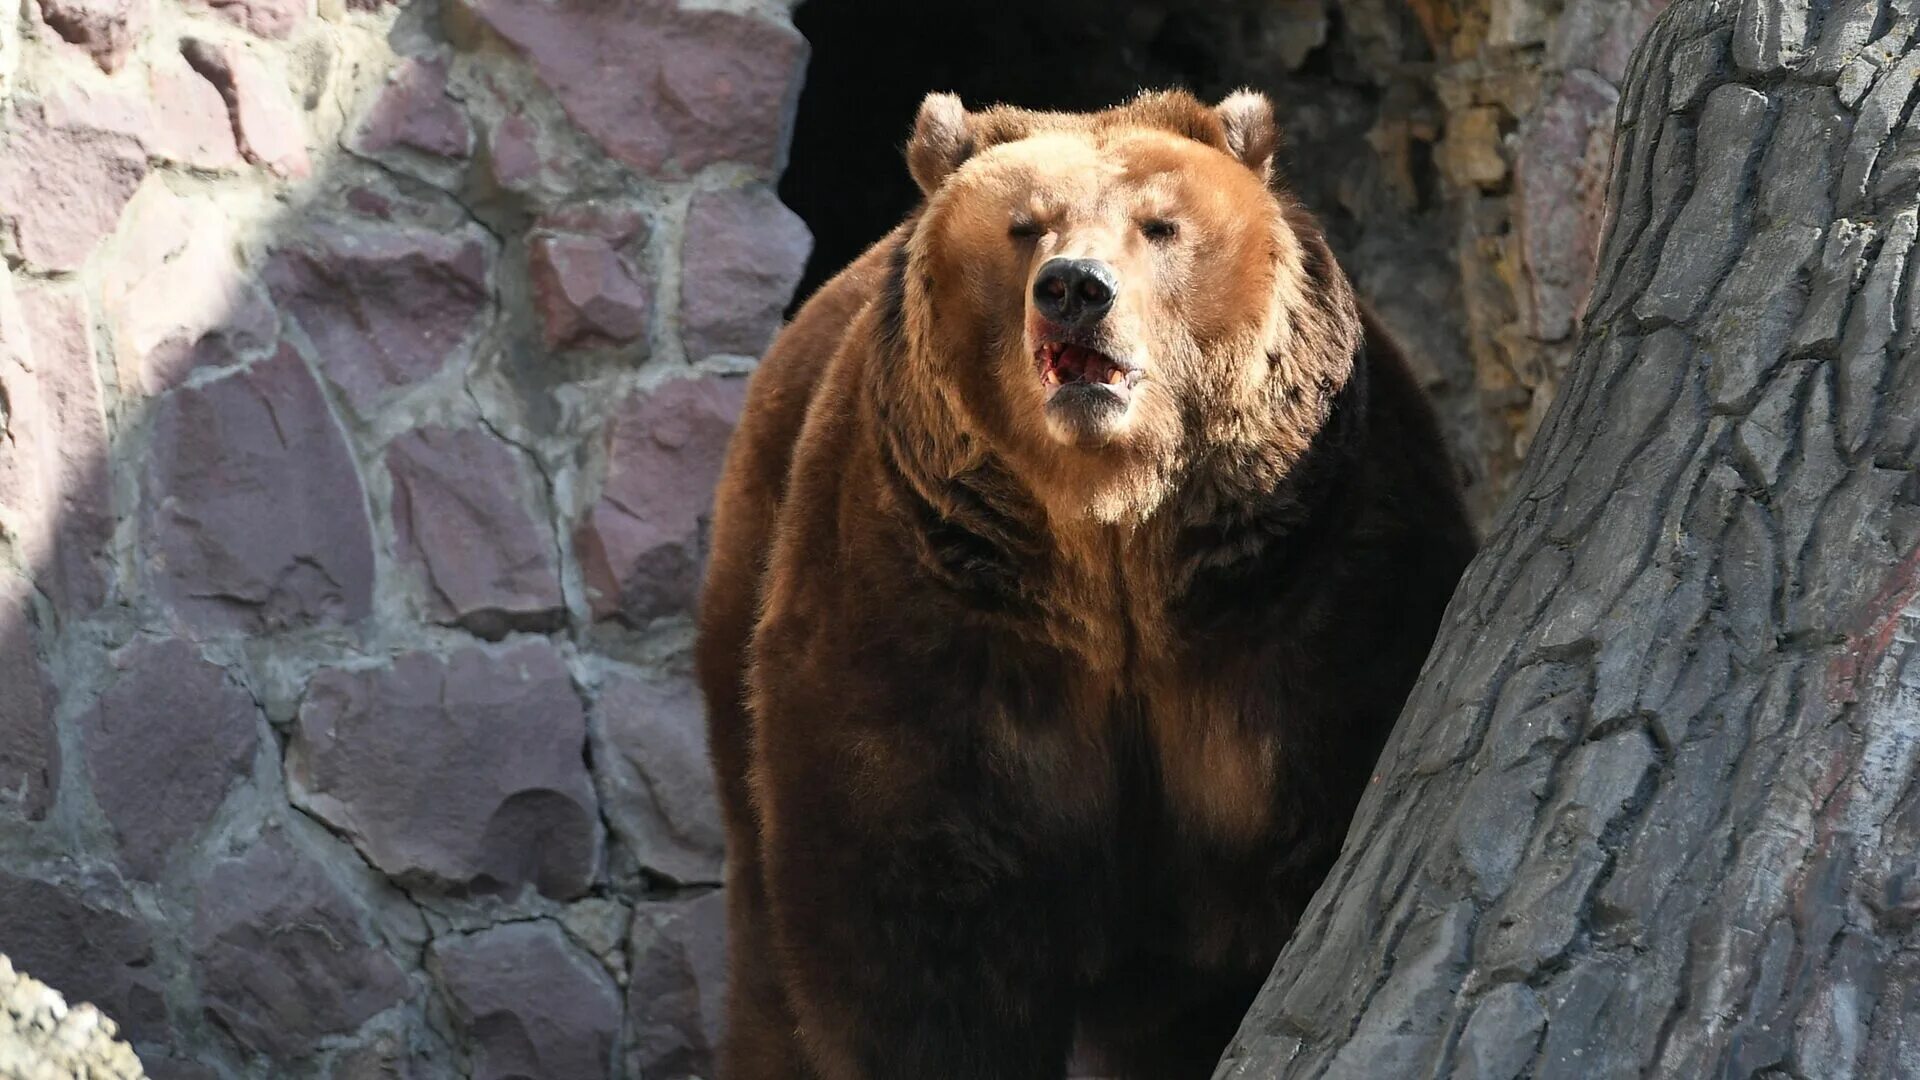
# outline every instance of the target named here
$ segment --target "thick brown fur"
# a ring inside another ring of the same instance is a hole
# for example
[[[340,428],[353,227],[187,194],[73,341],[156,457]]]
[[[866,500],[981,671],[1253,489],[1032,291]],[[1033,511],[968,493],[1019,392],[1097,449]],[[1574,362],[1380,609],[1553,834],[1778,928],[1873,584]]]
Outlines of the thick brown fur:
[[[1174,91],[1092,115],[966,109],[942,94],[924,105],[907,156],[927,199],[907,221],[811,298],[759,366],[719,492],[698,653],[727,825],[731,989],[722,1075],[731,1080],[1056,1080],[1077,1036],[1119,1077],[1204,1078],[1328,867],[1473,544],[1432,413],[1395,348],[1361,310],[1315,223],[1272,176],[1272,107],[1249,93],[1211,107]],[[1095,430],[1059,422],[1033,365],[1031,294],[1036,267],[1055,254],[1103,258],[1122,280],[1102,348],[1140,358],[1145,374],[1123,420]]]

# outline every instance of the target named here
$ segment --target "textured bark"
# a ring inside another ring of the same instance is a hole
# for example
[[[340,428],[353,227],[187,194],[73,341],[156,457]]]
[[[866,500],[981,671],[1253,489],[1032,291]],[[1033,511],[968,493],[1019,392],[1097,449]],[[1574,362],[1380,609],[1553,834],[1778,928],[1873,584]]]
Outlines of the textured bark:
[[[1485,548],[1468,573],[1336,865],[1223,1062],[1217,1077],[1920,1077],[1920,662],[1920,357],[1920,289],[1911,281],[1920,139],[1907,120],[1920,66],[1915,0],[1678,0],[1638,49],[1622,100],[1607,240],[1575,367]]]

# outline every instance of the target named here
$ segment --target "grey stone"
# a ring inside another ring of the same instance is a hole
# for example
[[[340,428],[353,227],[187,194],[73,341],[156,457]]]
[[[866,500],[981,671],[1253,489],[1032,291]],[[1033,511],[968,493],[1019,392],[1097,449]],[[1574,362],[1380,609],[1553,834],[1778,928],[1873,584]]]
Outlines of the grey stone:
[[[79,723],[92,790],[120,842],[122,861],[135,876],[156,880],[174,848],[197,834],[209,821],[230,788],[250,771],[257,743],[256,709],[250,696],[187,642],[176,639],[136,642],[114,657],[115,677]]]
[[[444,659],[421,653],[401,654],[390,667],[359,671],[327,670],[314,677],[301,706],[287,756],[288,783],[296,802],[350,837],[373,864],[408,885],[455,893],[513,893],[530,884],[549,897],[572,898],[585,892],[594,879],[602,846],[597,806],[583,758],[586,735],[582,703],[558,654],[543,642],[496,650],[466,649]]]
[[[1530,872],[1516,881],[1489,915],[1491,929],[1482,934],[1475,965],[1494,976],[1530,972],[1566,947],[1576,934],[1588,894],[1607,861],[1600,842],[1608,825],[1626,809],[1658,756],[1649,737],[1635,729],[1597,742],[1584,744],[1567,761],[1565,785],[1543,809],[1526,857]]]
[[[1760,147],[1769,104],[1765,95],[1744,86],[1724,84],[1710,91],[1699,121],[1695,161],[1697,179],[1694,189],[1667,233],[1653,281],[1633,310],[1644,319],[1661,318],[1682,323],[1697,313],[1737,250],[1742,236],[1729,221],[1729,207],[1738,208],[1742,192],[1746,189],[1752,158]]]
[[[1546,1014],[1535,993],[1525,985],[1506,983],[1495,987],[1483,995],[1470,1015],[1455,1052],[1452,1080],[1514,1080],[1526,1074],[1546,1021]]]
[[[455,1029],[470,1047],[472,1080],[592,1080],[612,1076],[613,1056],[621,1029],[621,998],[603,966],[571,944],[555,923],[540,921],[499,925],[476,933],[437,939],[427,959],[450,1003]]]
[[[1413,915],[1395,950],[1395,969],[1384,984],[1373,994],[1352,1035],[1323,1074],[1329,1080],[1375,1080],[1383,1077],[1416,1075],[1428,1065],[1441,1045],[1443,1028],[1440,1022],[1449,1012],[1464,969],[1475,905],[1463,900],[1442,911],[1424,910]]]

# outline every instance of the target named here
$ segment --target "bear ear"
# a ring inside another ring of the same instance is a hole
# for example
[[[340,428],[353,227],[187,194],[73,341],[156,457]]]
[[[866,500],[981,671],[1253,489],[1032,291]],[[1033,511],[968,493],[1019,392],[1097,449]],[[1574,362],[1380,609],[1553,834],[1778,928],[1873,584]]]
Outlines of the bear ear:
[[[949,175],[972,155],[975,149],[973,119],[956,95],[948,93],[931,93],[921,102],[907,150],[908,167],[914,179],[924,194],[931,195]]]
[[[1272,159],[1279,146],[1279,133],[1272,103],[1264,94],[1249,90],[1240,90],[1228,96],[1214,109],[1224,128],[1230,152],[1264,180],[1270,179],[1272,172]]]

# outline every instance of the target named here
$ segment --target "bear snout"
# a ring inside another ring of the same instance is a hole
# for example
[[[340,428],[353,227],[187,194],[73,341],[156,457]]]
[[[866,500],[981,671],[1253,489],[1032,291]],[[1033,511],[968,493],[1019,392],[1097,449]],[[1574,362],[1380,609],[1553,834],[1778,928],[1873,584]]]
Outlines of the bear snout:
[[[1118,274],[1111,265],[1096,259],[1054,258],[1047,261],[1036,276],[1033,288],[1033,298],[1037,311],[1048,320],[1068,328],[1084,328],[1098,323],[1110,311],[1119,288]]]

